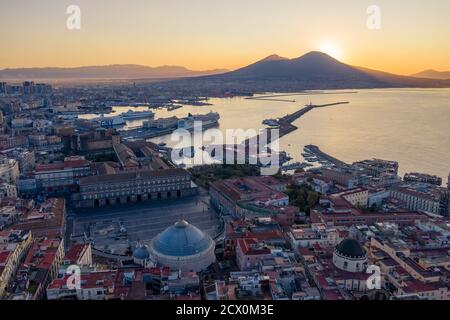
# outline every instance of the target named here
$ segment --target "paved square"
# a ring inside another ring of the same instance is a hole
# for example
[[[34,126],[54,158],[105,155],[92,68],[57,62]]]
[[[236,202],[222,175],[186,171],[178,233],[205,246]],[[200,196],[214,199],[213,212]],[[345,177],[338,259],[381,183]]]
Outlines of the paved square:
[[[182,218],[213,237],[218,234],[220,227],[220,222],[218,214],[209,204],[209,198],[206,194],[193,197],[173,200],[165,200],[157,202],[134,203],[130,204],[90,209],[71,209],[71,215],[73,222],[71,229],[76,238],[81,239],[84,233],[92,241],[95,247],[102,250],[111,250],[117,253],[124,250],[130,245],[134,247],[138,240],[148,245],[150,240],[165,229]]]

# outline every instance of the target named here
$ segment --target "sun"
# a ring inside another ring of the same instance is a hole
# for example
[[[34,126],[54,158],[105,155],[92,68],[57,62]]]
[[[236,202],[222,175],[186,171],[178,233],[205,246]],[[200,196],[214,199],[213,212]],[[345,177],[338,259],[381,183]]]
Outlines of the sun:
[[[342,59],[342,51],[340,47],[336,44],[332,42],[323,42],[320,46],[319,50],[322,52],[327,54],[338,60]]]

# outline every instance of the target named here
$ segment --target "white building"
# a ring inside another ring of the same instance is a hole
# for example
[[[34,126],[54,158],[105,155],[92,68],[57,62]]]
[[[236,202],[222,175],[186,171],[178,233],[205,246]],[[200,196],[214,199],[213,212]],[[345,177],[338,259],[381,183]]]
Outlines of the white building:
[[[289,238],[292,248],[296,249],[301,248],[307,248],[317,244],[323,246],[333,246],[337,245],[340,240],[339,231],[335,228],[327,228],[325,224],[314,224],[310,227],[305,227],[297,226],[292,227],[288,234]]]
[[[2,158],[4,159],[0,159],[0,181],[6,182],[9,183],[15,183],[17,180],[19,176],[19,166],[18,162],[14,159]]]
[[[7,183],[0,183],[0,200],[3,198],[14,198],[14,199],[18,197],[16,185]]]

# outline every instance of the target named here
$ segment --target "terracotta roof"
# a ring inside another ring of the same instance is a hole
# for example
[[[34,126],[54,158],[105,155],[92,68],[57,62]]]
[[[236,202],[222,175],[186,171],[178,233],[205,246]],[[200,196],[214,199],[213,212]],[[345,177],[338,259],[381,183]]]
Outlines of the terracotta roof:
[[[64,258],[64,260],[67,260],[71,262],[71,263],[75,263],[78,260],[85,249],[85,248],[89,246],[89,244],[76,244],[72,246],[66,254]]]
[[[265,247],[258,247],[256,246],[260,243],[257,239],[253,238],[247,238],[243,239],[238,239],[238,245],[241,249],[244,254],[247,255],[259,255],[270,254],[271,252],[269,248]]]

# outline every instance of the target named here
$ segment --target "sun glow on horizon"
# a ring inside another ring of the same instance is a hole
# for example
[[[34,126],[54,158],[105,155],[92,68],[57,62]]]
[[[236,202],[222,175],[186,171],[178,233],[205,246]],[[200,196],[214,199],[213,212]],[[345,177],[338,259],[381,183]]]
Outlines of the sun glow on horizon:
[[[343,58],[343,54],[341,48],[336,43],[329,41],[325,41],[327,42],[322,42],[319,47],[319,51],[325,53],[338,60],[342,60]]]

